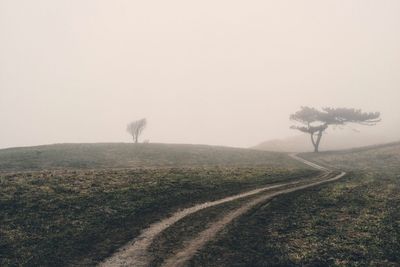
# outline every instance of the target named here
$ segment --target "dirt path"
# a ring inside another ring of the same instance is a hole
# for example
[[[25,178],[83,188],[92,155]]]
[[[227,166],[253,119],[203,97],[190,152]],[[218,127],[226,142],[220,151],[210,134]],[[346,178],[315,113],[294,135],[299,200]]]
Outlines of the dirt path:
[[[302,181],[296,181],[268,186],[225,198],[215,201],[202,203],[186,209],[176,212],[169,217],[159,222],[153,224],[146,228],[142,232],[137,238],[130,242],[120,249],[109,258],[98,265],[102,267],[117,266],[127,266],[144,267],[149,265],[151,258],[147,250],[157,235],[178,221],[189,215],[201,210],[235,200],[258,194],[268,190],[299,184]],[[242,215],[257,205],[276,196],[292,192],[325,183],[334,181],[339,179],[345,175],[345,172],[332,178],[304,185],[297,186],[287,189],[265,194],[243,205],[239,208],[231,212],[212,224],[195,238],[188,242],[184,249],[180,251],[164,262],[163,266],[172,267],[181,266],[193,256],[195,252],[199,250],[205,244],[210,240],[214,238],[217,233],[234,219]],[[328,169],[303,159],[294,154],[290,156],[312,167],[323,171],[329,173]]]
[[[151,225],[148,228],[144,229],[140,235],[132,241],[127,244],[120,249],[109,258],[98,265],[102,267],[113,266],[131,266],[140,267],[148,266],[150,259],[147,250],[156,236],[163,231],[178,221],[189,215],[201,210],[218,205],[239,199],[258,194],[264,191],[297,184],[302,181],[296,181],[268,186],[257,189],[211,202],[207,202],[188,208],[176,212],[169,217]]]
[[[229,213],[219,220],[215,222],[208,228],[202,232],[195,238],[185,245],[185,248],[177,253],[173,256],[165,261],[162,266],[165,267],[179,267],[184,266],[185,263],[192,258],[197,251],[203,247],[206,243],[214,238],[217,234],[220,231],[233,220],[241,216],[256,206],[266,201],[279,195],[285,194],[319,185],[337,180],[343,177],[347,173],[343,172],[342,173],[331,178],[325,180],[312,183],[278,191],[261,196],[243,205],[239,208]],[[329,173],[328,169],[324,167],[308,161],[299,157],[295,154],[291,154],[290,156],[295,159],[304,163],[305,164],[322,171]]]
[[[294,153],[293,154],[289,154],[289,156],[296,160],[301,162],[313,168],[326,172],[330,172],[331,170],[327,169],[329,168],[324,167],[312,162],[306,160],[296,155],[298,154]]]
[[[221,230],[234,219],[239,217],[257,205],[262,203],[266,201],[279,195],[285,194],[296,191],[315,186],[325,183],[334,181],[339,179],[343,177],[346,173],[342,173],[339,175],[337,175],[332,178],[322,181],[316,182],[309,184],[295,187],[264,195],[253,200],[245,204],[238,209],[231,212],[219,220],[214,223],[208,228],[199,234],[196,238],[192,240],[187,244],[186,244],[184,249],[180,251],[170,258],[165,261],[162,266],[165,267],[177,267],[184,266],[185,263],[193,257],[196,252],[200,249],[209,241],[213,239],[220,230]]]

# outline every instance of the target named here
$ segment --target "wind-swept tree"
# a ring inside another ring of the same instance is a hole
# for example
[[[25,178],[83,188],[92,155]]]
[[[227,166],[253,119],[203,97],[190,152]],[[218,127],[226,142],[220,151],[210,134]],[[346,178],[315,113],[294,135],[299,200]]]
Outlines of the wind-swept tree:
[[[318,152],[321,140],[324,132],[331,125],[345,125],[349,123],[354,123],[371,126],[381,121],[379,112],[363,112],[359,109],[345,108],[324,108],[320,110],[308,107],[301,107],[301,109],[290,116],[290,119],[301,124],[292,126],[291,128],[310,134],[311,140],[314,147],[314,152]]]
[[[147,124],[147,120],[145,118],[135,121],[133,121],[127,125],[127,131],[131,136],[132,134],[133,141],[136,143],[138,143],[139,137],[145,128]]]

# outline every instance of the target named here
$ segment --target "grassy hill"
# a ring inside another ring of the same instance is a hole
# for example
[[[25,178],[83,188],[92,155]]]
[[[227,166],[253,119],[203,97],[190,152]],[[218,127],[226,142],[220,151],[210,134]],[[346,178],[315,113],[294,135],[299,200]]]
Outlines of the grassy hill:
[[[177,210],[197,203],[221,198],[268,184],[314,176],[317,172],[291,159],[285,154],[243,149],[193,145],[135,144],[61,144],[55,145],[0,150],[0,243],[0,266],[93,266],[131,239],[138,235],[141,229]]]
[[[332,151],[316,153],[306,153],[301,155],[304,157],[327,166],[329,166],[346,170],[354,170],[377,171],[397,171],[400,167],[400,142],[364,147],[353,149],[338,151]]]
[[[348,174],[343,180],[327,185],[313,188],[280,197],[241,218],[228,227],[220,238],[211,242],[191,260],[189,266],[348,266],[399,266],[400,258],[400,142],[341,151],[301,154],[309,159],[335,168],[347,170]]]
[[[374,144],[385,143],[397,140],[395,137],[387,137],[379,134],[370,134],[362,132],[355,132],[347,130],[335,131],[334,129],[329,131],[323,136],[320,147],[321,151],[341,150],[372,145]],[[253,148],[267,151],[290,152],[312,152],[313,148],[308,133],[282,139],[270,140],[263,142]]]
[[[28,147],[4,149],[0,150],[0,171],[20,171],[54,169],[87,169],[110,168],[155,167],[176,167],[209,166],[279,166],[284,167],[299,166],[296,162],[288,158],[285,154],[237,148],[207,146],[203,145],[148,144],[108,143],[100,143],[96,144],[62,144]]]

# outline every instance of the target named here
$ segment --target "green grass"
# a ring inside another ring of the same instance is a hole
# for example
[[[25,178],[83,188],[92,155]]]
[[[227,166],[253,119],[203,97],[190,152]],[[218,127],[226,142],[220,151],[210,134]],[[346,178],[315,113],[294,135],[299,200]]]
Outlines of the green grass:
[[[101,143],[99,144],[62,144],[42,146],[2,149],[0,151],[0,172],[40,170],[49,169],[86,169],[109,168],[155,167],[182,167],[205,166],[261,166],[270,165],[288,168],[302,165],[290,159],[283,153],[269,152],[237,148],[219,147],[199,145],[142,144],[108,143]]]
[[[385,171],[396,172],[399,170],[400,160],[400,143],[392,143],[390,144],[380,145],[354,149],[341,151],[335,151],[315,153],[305,153],[301,155],[308,159],[325,165],[344,170],[355,170],[374,171],[381,170]]]
[[[195,213],[179,221],[167,229],[157,236],[151,245],[149,251],[151,254],[152,260],[149,266],[155,267],[160,266],[169,258],[185,248],[190,240],[197,237],[199,233],[205,230],[213,224],[246,203],[264,195],[265,195],[266,191],[250,196],[205,209]],[[320,177],[310,177],[310,172],[306,172],[302,175],[299,173],[292,178],[299,179],[304,178],[300,184],[307,184],[312,180],[316,181]],[[269,189],[267,193],[277,192],[285,188],[290,188],[290,185],[286,187],[281,187],[273,189]]]
[[[174,255],[185,247],[190,240],[197,237],[198,234],[208,228],[212,222],[214,222],[236,209],[241,205],[254,198],[256,196],[251,196],[245,198],[236,200],[212,207],[197,212],[179,221],[170,227],[168,228],[155,238],[149,249],[151,256],[151,261],[148,266],[155,267],[162,266],[166,259]]]
[[[177,210],[200,202],[217,199],[267,184],[316,174],[315,171],[299,168],[299,164],[290,160],[285,154],[262,152],[240,149],[218,148],[199,146],[147,145],[125,147],[121,144],[97,144],[95,145],[60,145],[41,148],[43,151],[36,156],[38,148],[25,148],[0,151],[2,155],[1,166],[9,166],[0,176],[0,266],[92,266],[135,237],[143,228]],[[83,159],[88,164],[84,168],[71,163]],[[120,169],[108,167],[127,167],[133,159],[132,166],[142,167]],[[124,163],[116,164],[117,160],[131,155]],[[30,169],[44,168],[52,170],[28,171]],[[12,155],[11,159],[6,155]]]
[[[353,170],[342,181],[279,197],[239,219],[222,233],[217,240],[213,241],[191,261],[190,266],[379,266],[400,266],[400,162],[396,160],[400,154],[399,143],[377,147],[353,150],[302,155],[307,158],[341,169]]]
[[[304,191],[281,197],[243,217],[228,228],[218,240],[212,242],[192,260],[191,266],[337,266],[396,266],[400,261],[400,212],[398,208],[400,201],[400,183],[384,176],[379,181],[370,176],[359,175],[355,176],[351,175],[345,181],[319,188]]]

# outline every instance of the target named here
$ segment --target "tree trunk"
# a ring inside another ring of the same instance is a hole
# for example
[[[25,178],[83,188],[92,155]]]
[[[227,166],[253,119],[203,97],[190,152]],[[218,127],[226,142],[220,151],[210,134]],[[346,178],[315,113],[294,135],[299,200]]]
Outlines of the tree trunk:
[[[314,135],[313,133],[311,137],[312,141],[312,142],[314,146],[314,152],[317,153],[319,152],[319,148],[323,133],[323,131],[321,130],[319,131],[318,132],[317,138],[316,142],[314,139]]]
[[[311,138],[311,141],[314,148],[314,152],[318,152],[318,147],[314,139],[314,133],[312,133],[310,134]]]
[[[319,148],[316,144],[314,147],[314,152],[317,153],[319,152]]]
[[[317,153],[319,152],[319,148],[322,137],[323,132],[324,131],[320,130],[317,135],[317,140],[314,139],[314,133],[311,133],[311,140],[314,147],[314,152]]]

